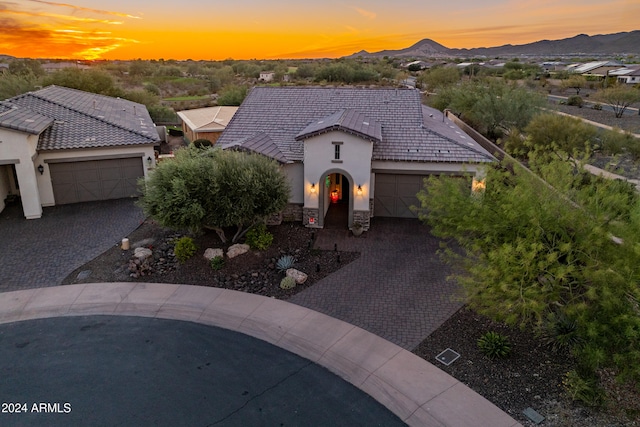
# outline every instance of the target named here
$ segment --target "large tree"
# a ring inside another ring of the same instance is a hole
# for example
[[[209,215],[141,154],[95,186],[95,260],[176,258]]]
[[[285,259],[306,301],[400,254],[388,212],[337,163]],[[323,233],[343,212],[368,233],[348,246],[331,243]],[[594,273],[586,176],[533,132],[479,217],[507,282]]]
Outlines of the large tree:
[[[637,89],[629,85],[623,84],[618,84],[611,87],[599,91],[595,94],[595,98],[600,101],[610,105],[613,109],[616,118],[622,117],[627,108],[632,104],[640,101],[640,90]]]
[[[495,139],[501,136],[505,132],[514,128],[523,129],[544,103],[544,98],[539,94],[521,87],[515,84],[509,84],[499,80],[489,79],[468,81],[461,85],[451,86],[439,92],[430,102],[434,107],[441,109],[448,108],[460,115],[466,121],[490,138]]]
[[[461,264],[457,279],[465,287],[470,305],[479,311],[494,318],[542,332],[546,329],[548,319],[565,318],[575,322],[573,348],[581,367],[594,371],[604,366],[613,366],[624,376],[640,379],[640,259],[638,231],[640,227],[640,207],[637,194],[628,184],[593,177],[580,171],[571,163],[559,161],[544,164],[532,159],[531,164],[548,182],[514,164],[488,170],[485,193],[472,195],[469,182],[448,177],[430,178],[418,196],[423,208],[422,219],[432,226],[432,231],[438,236],[455,240],[463,248],[463,256],[456,250],[448,253]]]
[[[573,74],[567,79],[561,81],[561,88],[566,89],[570,88],[576,90],[576,95],[579,95],[580,91],[587,86],[587,81],[585,77],[577,74]]]
[[[173,160],[160,163],[146,181],[141,182],[142,196],[140,203],[146,213],[164,226],[176,229],[188,229],[194,232],[210,229],[216,231],[223,242],[228,241],[224,229],[230,227],[237,228],[231,240],[236,242],[253,226],[285,208],[289,195],[289,183],[277,163],[261,155],[211,149],[188,148],[179,150]]]
[[[439,89],[448,87],[459,82],[461,77],[460,71],[455,67],[437,67],[424,72],[418,77],[418,82],[420,83],[421,87],[431,92],[437,92]]]

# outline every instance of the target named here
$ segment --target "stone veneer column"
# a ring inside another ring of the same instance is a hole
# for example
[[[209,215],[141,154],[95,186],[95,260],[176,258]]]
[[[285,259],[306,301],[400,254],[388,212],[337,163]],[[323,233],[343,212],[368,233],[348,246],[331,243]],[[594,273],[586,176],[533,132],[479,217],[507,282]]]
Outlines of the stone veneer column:
[[[358,222],[363,225],[363,230],[365,231],[369,230],[370,226],[370,211],[353,210],[353,222]]]
[[[303,218],[302,218],[304,226],[311,228],[322,228],[319,224],[319,208],[305,208],[307,207],[303,208]],[[310,224],[309,222],[309,218],[315,218],[315,224]]]

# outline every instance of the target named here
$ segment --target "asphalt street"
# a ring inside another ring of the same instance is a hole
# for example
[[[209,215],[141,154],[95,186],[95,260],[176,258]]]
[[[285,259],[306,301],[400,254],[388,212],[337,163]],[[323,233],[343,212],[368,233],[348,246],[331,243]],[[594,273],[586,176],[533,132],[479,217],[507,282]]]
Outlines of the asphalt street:
[[[0,324],[0,425],[5,426],[152,426],[401,426],[402,421],[366,394],[320,366],[267,343],[239,333],[195,323],[139,317],[92,316],[88,317],[64,317]]]

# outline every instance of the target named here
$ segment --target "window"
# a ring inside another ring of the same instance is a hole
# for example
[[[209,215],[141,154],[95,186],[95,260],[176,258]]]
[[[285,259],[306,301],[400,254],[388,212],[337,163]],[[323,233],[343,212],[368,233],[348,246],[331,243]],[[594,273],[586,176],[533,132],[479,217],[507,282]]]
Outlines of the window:
[[[343,143],[344,142],[339,142],[333,141],[332,143],[334,146],[334,157],[332,161],[334,163],[342,163],[341,156],[341,148],[340,148]]]

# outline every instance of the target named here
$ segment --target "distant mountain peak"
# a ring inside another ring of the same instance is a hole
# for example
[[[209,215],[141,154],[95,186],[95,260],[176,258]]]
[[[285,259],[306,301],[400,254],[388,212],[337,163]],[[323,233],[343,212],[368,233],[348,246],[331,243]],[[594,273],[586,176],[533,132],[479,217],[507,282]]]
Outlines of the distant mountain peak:
[[[475,55],[486,56],[509,55],[551,55],[580,53],[585,54],[610,54],[631,53],[640,54],[640,29],[629,32],[590,36],[586,34],[581,34],[568,38],[557,40],[541,40],[536,42],[520,45],[506,44],[498,47],[459,49],[450,49],[428,38],[423,39],[407,48],[395,50],[385,50],[371,53],[363,50],[348,57],[355,57],[359,56],[380,57],[386,56],[393,57],[413,57],[464,56]]]

